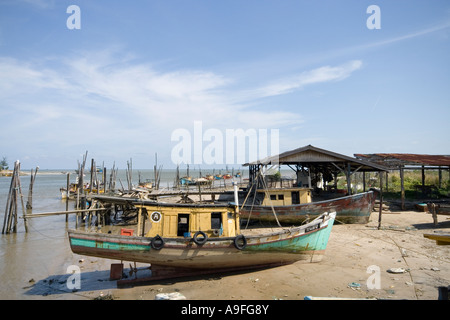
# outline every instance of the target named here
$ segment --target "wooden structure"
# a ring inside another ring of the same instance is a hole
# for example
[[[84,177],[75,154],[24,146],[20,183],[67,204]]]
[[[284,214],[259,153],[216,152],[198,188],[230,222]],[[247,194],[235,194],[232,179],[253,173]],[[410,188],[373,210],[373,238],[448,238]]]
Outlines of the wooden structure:
[[[389,168],[389,170],[400,170],[401,190],[401,202],[402,210],[405,210],[405,200],[404,177],[404,170],[416,170],[421,169],[422,173],[422,184],[421,186],[422,194],[425,195],[430,187],[425,185],[425,170],[439,170],[439,187],[441,186],[442,178],[442,170],[449,170],[450,175],[450,155],[432,155],[416,154],[394,153],[377,153],[373,154],[354,154],[355,157],[362,160],[366,160]]]
[[[311,145],[306,146],[253,162],[244,164],[249,167],[249,180],[250,186],[257,177],[262,166],[273,165],[286,165],[296,172],[297,178],[297,186],[305,186],[312,187],[312,181],[316,175],[320,173],[326,182],[337,181],[337,175],[342,172],[347,177],[347,193],[351,195],[351,178],[354,173],[359,172],[387,172],[389,169],[383,165],[347,156],[330,151],[318,148]],[[365,192],[365,178],[363,182]]]
[[[22,192],[20,180],[20,162],[16,161],[15,163],[10,185],[4,217],[4,221],[2,230],[2,234],[15,233],[17,232],[18,212],[19,200],[22,207],[22,213],[25,214],[25,209]],[[27,232],[27,222],[24,217],[24,223],[25,229]]]
[[[269,188],[264,190],[257,190],[257,193],[261,193],[263,199],[261,205],[264,206],[283,206],[295,204],[305,203],[309,203],[312,201],[310,188]]]

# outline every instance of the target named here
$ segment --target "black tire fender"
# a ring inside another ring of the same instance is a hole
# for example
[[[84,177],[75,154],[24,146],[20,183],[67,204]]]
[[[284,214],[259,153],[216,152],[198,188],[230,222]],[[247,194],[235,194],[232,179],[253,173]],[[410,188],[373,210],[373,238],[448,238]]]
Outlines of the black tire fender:
[[[243,250],[247,245],[247,240],[244,235],[240,234],[241,235],[236,236],[234,240],[234,243],[235,247],[239,250]]]
[[[151,247],[156,250],[158,250],[162,249],[165,244],[165,242],[163,238],[160,236],[158,235],[152,239],[151,242]]]
[[[198,245],[202,245],[206,243],[208,239],[208,236],[202,231],[198,231],[194,234],[193,239],[193,241]],[[197,237],[201,236],[204,237],[200,239]]]

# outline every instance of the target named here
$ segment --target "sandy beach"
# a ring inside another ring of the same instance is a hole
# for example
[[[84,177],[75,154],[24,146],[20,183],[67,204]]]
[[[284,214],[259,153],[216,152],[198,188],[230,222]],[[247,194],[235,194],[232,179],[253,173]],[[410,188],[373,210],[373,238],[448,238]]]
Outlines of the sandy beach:
[[[160,281],[154,283],[118,289],[116,281],[109,280],[110,264],[119,262],[108,260],[71,254],[66,263],[79,266],[81,271],[81,290],[67,290],[68,275],[51,275],[24,285],[29,299],[103,299],[126,300],[154,300],[157,294],[178,292],[187,300],[302,300],[306,297],[333,297],[349,299],[438,300],[438,286],[450,286],[450,246],[440,246],[433,240],[424,238],[423,234],[450,230],[450,219],[446,216],[438,216],[439,226],[433,226],[432,216],[426,212],[405,211],[382,214],[382,229],[378,230],[378,212],[373,212],[369,223],[365,225],[334,224],[324,258],[321,262],[309,264],[299,263],[267,269],[244,272],[210,275],[191,278]],[[124,262],[124,273],[130,272],[130,262]],[[138,276],[145,275],[147,270],[139,270]],[[138,268],[146,267],[138,264]]]

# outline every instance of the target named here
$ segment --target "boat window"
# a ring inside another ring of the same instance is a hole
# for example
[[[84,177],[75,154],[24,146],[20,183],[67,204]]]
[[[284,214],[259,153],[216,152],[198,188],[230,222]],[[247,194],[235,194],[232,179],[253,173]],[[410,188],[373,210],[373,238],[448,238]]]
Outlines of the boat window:
[[[291,193],[292,203],[293,204],[300,204],[300,198],[299,193],[298,191],[294,191]]]
[[[284,200],[284,194],[280,194],[279,196],[278,194],[278,200]]]
[[[212,213],[211,214],[211,229],[221,229],[222,223],[222,214],[219,212],[214,212]]]
[[[189,232],[189,214],[178,214],[178,223],[177,236],[184,236],[184,234]]]
[[[277,198],[276,194],[272,194],[271,196],[270,194],[270,200],[276,200]]]

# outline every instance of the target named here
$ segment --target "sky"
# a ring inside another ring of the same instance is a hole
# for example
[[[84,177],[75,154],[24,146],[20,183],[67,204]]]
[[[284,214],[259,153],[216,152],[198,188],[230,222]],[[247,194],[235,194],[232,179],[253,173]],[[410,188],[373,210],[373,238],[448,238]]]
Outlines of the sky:
[[[61,169],[75,168],[85,152],[99,164],[125,169],[131,159],[134,168],[151,169],[157,162],[165,168],[183,167],[186,163],[203,168],[239,167],[243,162],[309,145],[350,156],[356,153],[389,153],[450,154],[450,2],[446,0],[370,0],[320,0],[314,1],[292,0],[147,0],[122,1],[112,0],[0,0],[0,158],[6,157],[10,166],[19,159],[22,168]],[[247,145],[238,145],[238,139],[247,136]]]

